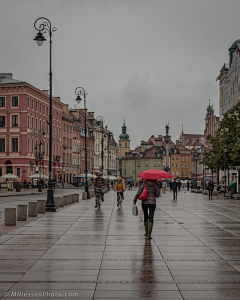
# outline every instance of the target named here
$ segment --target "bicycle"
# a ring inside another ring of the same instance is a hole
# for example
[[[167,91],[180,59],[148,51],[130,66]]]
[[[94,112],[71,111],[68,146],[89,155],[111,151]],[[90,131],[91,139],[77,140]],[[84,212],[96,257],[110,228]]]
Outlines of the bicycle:
[[[101,202],[102,198],[102,192],[103,194],[102,188],[95,188],[96,196],[96,201],[97,209],[99,212],[101,204],[102,200]]]
[[[122,194],[120,193],[124,192],[122,189],[121,191],[117,191],[117,198],[118,208],[121,209],[122,209]]]

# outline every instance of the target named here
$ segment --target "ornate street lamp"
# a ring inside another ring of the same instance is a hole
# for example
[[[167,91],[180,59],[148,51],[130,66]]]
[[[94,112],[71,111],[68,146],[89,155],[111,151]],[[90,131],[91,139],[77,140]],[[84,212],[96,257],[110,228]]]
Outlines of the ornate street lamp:
[[[107,178],[107,182],[108,192],[110,190],[109,185],[109,152],[110,154],[109,147],[109,139],[111,139],[113,135],[114,134],[110,133],[108,135],[108,143],[107,147],[108,157],[107,172],[108,180]]]
[[[104,156],[104,132],[103,128],[104,130],[103,125],[104,121],[102,116],[98,116],[96,119],[97,121],[97,125],[100,126],[101,124],[102,140],[102,149],[101,156],[102,164],[101,171],[103,177],[104,164],[103,162]]]
[[[37,43],[40,47],[46,39],[43,35],[43,33],[49,32],[50,56],[50,61],[49,82],[49,110],[49,144],[49,176],[48,185],[47,198],[45,210],[47,212],[56,212],[56,210],[54,200],[54,191],[52,179],[52,33],[56,31],[58,29],[55,27],[52,28],[51,23],[47,18],[41,17],[36,20],[34,24],[35,29],[38,31],[37,36],[33,39],[38,42]]]
[[[227,181],[226,178],[227,180],[226,175],[226,167],[227,155],[228,147],[226,144],[224,147],[225,161],[225,182],[224,195],[225,197],[226,191],[226,185]]]
[[[85,89],[81,87],[77,87],[75,90],[75,93],[77,96],[76,100],[79,105],[82,100],[81,95],[83,95],[84,104],[85,116],[85,125],[84,129],[85,135],[85,171],[84,169],[85,177],[85,191],[87,194],[87,199],[90,199],[88,183],[87,176],[88,171],[87,164],[87,135],[86,120],[87,118],[86,113],[87,115],[86,106],[86,95],[88,94],[85,90]]]

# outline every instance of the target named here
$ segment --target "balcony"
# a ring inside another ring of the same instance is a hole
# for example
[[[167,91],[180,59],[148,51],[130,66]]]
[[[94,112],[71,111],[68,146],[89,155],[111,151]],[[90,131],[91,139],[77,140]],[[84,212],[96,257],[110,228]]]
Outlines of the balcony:
[[[60,156],[56,155],[58,156],[54,155],[53,158],[53,163],[59,163],[60,161]]]

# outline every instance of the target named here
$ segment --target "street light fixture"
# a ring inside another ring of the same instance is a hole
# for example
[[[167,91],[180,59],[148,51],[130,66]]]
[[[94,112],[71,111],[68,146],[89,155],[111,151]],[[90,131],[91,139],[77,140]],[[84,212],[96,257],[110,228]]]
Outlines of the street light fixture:
[[[54,200],[54,192],[52,178],[52,33],[56,31],[58,29],[55,27],[52,28],[51,23],[47,18],[41,17],[35,21],[34,26],[37,31],[38,31],[37,36],[33,39],[38,42],[37,43],[40,47],[46,39],[43,35],[43,33],[49,32],[50,56],[50,61],[49,82],[49,110],[50,108],[49,115],[49,123],[48,121],[49,129],[49,176],[48,185],[47,198],[45,210],[47,212],[56,212],[56,210]]]
[[[226,144],[224,147],[225,161],[225,182],[224,195],[225,197],[226,191],[226,183],[227,181],[226,178],[227,180],[226,175],[226,165],[227,155],[228,147]]]
[[[85,142],[85,171],[84,169],[85,177],[85,191],[87,194],[87,199],[90,199],[88,183],[87,175],[88,171],[87,164],[87,134],[86,121],[87,117],[86,104],[86,95],[88,95],[88,94],[85,90],[85,89],[81,87],[77,87],[75,90],[75,94],[77,95],[76,100],[79,105],[82,100],[81,95],[83,95],[84,104],[85,116],[84,124]]]

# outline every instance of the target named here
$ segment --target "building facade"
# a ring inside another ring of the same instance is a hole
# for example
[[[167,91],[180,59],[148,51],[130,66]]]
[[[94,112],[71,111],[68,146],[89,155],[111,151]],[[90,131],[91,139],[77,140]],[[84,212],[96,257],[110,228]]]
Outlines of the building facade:
[[[177,177],[178,178],[191,178],[191,151],[184,147],[184,146],[179,145],[177,146],[171,147],[171,174],[173,178]]]
[[[9,173],[16,175],[19,179],[13,180],[16,182],[30,181],[29,176],[39,172],[48,176],[49,166],[49,130],[48,126],[49,114],[49,97],[47,91],[42,91],[34,87],[28,83],[13,79],[11,73],[1,73],[0,76],[0,176]],[[57,180],[57,173],[61,170],[62,164],[61,156],[62,152],[61,145],[62,104],[59,97],[53,97],[53,135],[52,154],[56,159],[56,163],[52,166],[53,170],[52,176],[53,180]],[[31,170],[30,162],[34,164]],[[41,153],[41,158],[38,154]]]

